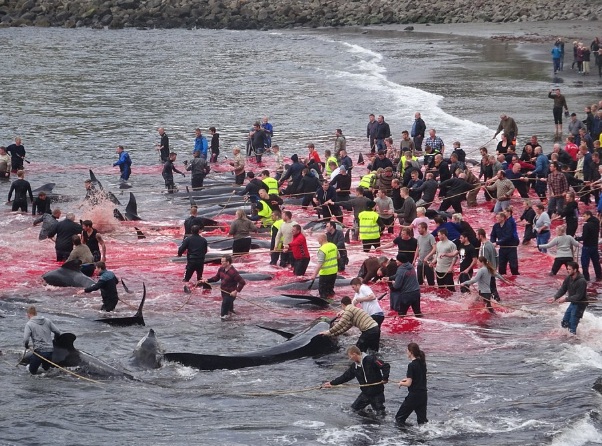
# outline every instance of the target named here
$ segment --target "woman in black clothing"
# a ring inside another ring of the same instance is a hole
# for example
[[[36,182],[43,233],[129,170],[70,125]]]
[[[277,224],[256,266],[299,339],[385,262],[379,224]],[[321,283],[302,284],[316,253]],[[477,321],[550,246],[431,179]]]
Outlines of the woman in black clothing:
[[[503,134],[501,136],[501,140],[498,144],[496,150],[498,154],[506,154],[508,150],[508,147],[512,145],[512,141],[508,141],[507,135]]]
[[[407,349],[407,355],[411,362],[408,366],[406,378],[399,382],[399,386],[408,387],[408,394],[401,406],[396,415],[396,422],[400,425],[404,425],[406,420],[413,411],[416,411],[418,425],[428,422],[426,415],[427,407],[427,369],[424,352],[420,350],[418,344],[414,343],[409,343]]]

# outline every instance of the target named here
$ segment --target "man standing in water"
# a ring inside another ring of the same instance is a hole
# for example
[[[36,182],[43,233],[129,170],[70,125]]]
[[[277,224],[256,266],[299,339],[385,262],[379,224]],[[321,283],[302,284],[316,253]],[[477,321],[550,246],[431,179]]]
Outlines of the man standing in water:
[[[369,121],[367,125],[367,137],[369,141],[371,153],[374,154],[376,150],[376,134],[378,123],[375,118],[375,114],[369,114]]]
[[[181,257],[184,252],[187,252],[187,261],[185,275],[183,281],[188,283],[192,276],[196,271],[197,278],[197,282],[202,280],[202,274],[203,276],[205,256],[207,252],[207,240],[199,234],[201,228],[197,225],[193,225],[191,228],[191,235],[185,238],[178,250],[178,257]]]
[[[123,146],[119,145],[116,150],[116,152],[119,156],[119,160],[112,164],[115,166],[119,166],[121,174],[120,177],[120,182],[123,183],[127,182],[130,176],[131,172],[131,166],[132,162],[128,152],[125,151]]]
[[[165,162],[163,168],[162,173],[167,189],[167,193],[171,194],[177,191],[176,185],[175,185],[173,177],[173,172],[179,173],[185,178],[185,174],[177,169],[173,164],[177,158],[177,154],[174,152],[169,153],[169,159]]]
[[[232,258],[229,254],[221,258],[221,266],[215,275],[207,280],[201,280],[200,283],[211,283],[221,280],[220,290],[222,295],[221,316],[221,320],[224,321],[229,320],[231,314],[236,314],[234,310],[234,301],[238,294],[246,284],[246,282],[232,265]]]
[[[564,95],[561,94],[559,88],[554,88],[548,93],[548,97],[554,101],[553,110],[553,114],[555,126],[555,141],[561,140],[562,134],[562,111],[564,107],[565,112],[565,116],[569,117],[569,111],[566,100]]]
[[[166,162],[169,158],[170,149],[169,148],[169,139],[167,134],[165,133],[164,128],[158,128],[158,132],[161,138],[160,142],[157,146],[157,151],[159,151],[160,155],[161,162]]]
[[[34,200],[30,184],[28,181],[24,180],[24,171],[20,169],[17,173],[18,179],[12,182],[9,192],[8,197],[8,201],[10,204],[13,192],[15,193],[15,198],[12,202],[12,212],[19,210],[26,212],[28,211],[27,195],[28,195],[32,203]]]
[[[320,234],[316,237],[320,246],[317,253],[317,264],[313,274],[313,281],[319,276],[319,283],[318,287],[320,297],[324,299],[331,298],[334,294],[334,287],[338,270],[338,260],[340,257],[337,246],[333,242],[328,242],[326,234]]]
[[[16,173],[24,168],[23,161],[26,155],[25,147],[22,145],[22,141],[20,137],[15,137],[15,143],[10,145],[6,147],[6,151],[11,157],[11,172]]]
[[[25,349],[29,349],[31,340],[33,344],[33,352],[35,353],[31,358],[28,369],[31,374],[35,375],[40,366],[46,371],[50,368],[50,364],[42,358],[50,360],[52,357],[53,351],[52,332],[57,336],[61,336],[61,331],[55,326],[51,320],[42,316],[38,316],[35,306],[30,306],[27,310],[27,316],[29,320],[26,324],[24,331],[24,343]]]
[[[86,220],[81,223],[82,227],[81,239],[89,248],[91,252],[94,257],[95,262],[101,261],[106,262],[106,247],[105,243],[100,234],[98,234],[97,230],[93,228],[93,222],[90,220]]]
[[[579,265],[572,261],[567,263],[566,268],[568,274],[561,287],[550,301],[559,303],[570,302],[568,307],[561,322],[561,327],[569,329],[570,334],[576,335],[576,330],[580,320],[588,304],[586,295],[587,281],[579,271]],[[568,295],[562,298],[566,294]]]
[[[352,346],[347,349],[347,354],[352,363],[345,373],[333,380],[325,382],[321,388],[328,388],[345,383],[351,380],[355,377],[358,381],[361,387],[361,393],[350,407],[355,411],[361,411],[370,404],[376,414],[380,416],[385,416],[385,404],[384,386],[388,381],[390,370],[390,365],[375,356],[365,354],[356,346]]]
[[[426,130],[426,125],[424,121],[421,117],[421,112],[416,112],[414,116],[415,120],[412,126],[411,130],[410,135],[413,139],[415,153],[416,152],[422,153],[422,145],[424,138]]]

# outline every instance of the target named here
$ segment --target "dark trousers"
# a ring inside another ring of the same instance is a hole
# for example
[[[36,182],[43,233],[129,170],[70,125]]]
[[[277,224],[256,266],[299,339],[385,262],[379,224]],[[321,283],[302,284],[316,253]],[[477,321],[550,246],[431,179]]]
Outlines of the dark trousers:
[[[406,420],[414,410],[416,412],[418,425],[428,422],[426,414],[427,410],[427,392],[418,392],[416,393],[409,393],[402,404],[397,413],[395,419],[398,424],[404,424]]]
[[[497,292],[497,287],[496,280],[495,276],[492,276],[490,280],[490,287],[491,293],[494,298],[495,299],[499,301],[500,300],[498,290]]]
[[[380,237],[377,239],[362,240],[363,250],[365,253],[369,252],[371,247],[377,248],[380,247]]]
[[[432,267],[426,263],[422,262],[419,262],[417,268],[417,275],[419,284],[423,286],[425,278],[428,285],[433,286],[435,283],[434,275],[434,271]]]
[[[318,284],[319,296],[322,298],[328,298],[334,295],[334,287],[337,275],[338,274],[332,274],[328,275],[320,275]]]
[[[245,171],[241,172],[243,173],[237,174],[235,176],[235,182],[237,185],[241,185],[244,183],[245,175]]]
[[[402,316],[406,315],[409,308],[411,307],[413,312],[416,317],[422,317],[420,305],[420,291],[418,290],[407,294],[414,294],[407,300],[404,299],[408,296],[405,296],[399,304],[398,310],[398,314]]]
[[[589,281],[590,279],[589,268],[590,260],[592,261],[596,277],[597,278],[602,278],[602,270],[600,264],[600,260],[598,248],[597,246],[583,246],[582,250],[581,259],[582,273],[585,279]]]
[[[235,298],[230,295],[229,292],[222,291],[222,298],[221,311],[220,316],[227,316],[230,312],[234,312],[234,304]]]
[[[236,239],[233,242],[232,248],[233,250],[233,254],[239,254],[248,253],[250,249],[252,241],[251,237],[244,237],[246,238]]]
[[[442,273],[436,272],[436,276],[437,284],[438,286],[443,288],[444,287],[453,292],[455,291],[455,288],[453,278],[453,273],[449,272],[444,274]]]
[[[282,252],[278,250],[276,250],[276,242],[275,244],[277,234],[273,231],[272,232],[270,247],[270,265],[276,265],[280,256],[284,257],[285,253]],[[283,266],[282,264],[281,262],[281,266]]]
[[[381,327],[383,322],[384,322],[385,316],[381,314],[374,314],[370,316],[378,323],[379,329]]]
[[[58,262],[63,262],[67,260],[69,258],[70,252],[56,250],[56,258]]]
[[[118,298],[109,298],[107,299],[103,298],[103,303],[101,307],[101,311],[103,311],[110,312],[114,310],[118,302]]]
[[[461,283],[470,280],[473,274],[473,270],[468,273],[461,273],[458,278],[458,281]],[[467,286],[461,286],[460,289],[461,293],[466,293],[470,292],[470,288]]]
[[[563,265],[566,267],[567,263],[573,261],[573,257],[558,257],[554,259],[554,261],[551,272],[554,275],[558,273],[560,269]]]
[[[565,218],[566,228],[566,234],[574,237],[578,226],[578,220],[575,218]]]
[[[14,200],[12,203],[12,212],[20,210],[23,212],[28,212],[28,205],[27,200]]]
[[[40,366],[42,366],[43,370],[47,371],[50,367],[50,363],[40,358],[34,354],[32,354],[29,365],[29,370],[32,375],[36,374]],[[51,361],[53,352],[52,351],[48,352],[36,351],[35,353]]]
[[[191,185],[193,190],[195,190],[203,187],[203,184],[205,176],[203,175],[193,175],[191,178]]]
[[[462,201],[466,198],[463,196],[458,196],[450,198],[445,198],[442,202],[440,206],[439,211],[441,211],[445,212],[451,206],[454,210],[454,212],[458,213],[462,213],[462,207],[461,205]]]
[[[213,163],[217,162],[218,157],[220,152],[218,147],[218,149],[212,150],[212,152],[209,163]]]
[[[188,261],[186,267],[184,281],[187,282],[191,279],[192,275],[196,272],[197,277],[197,281],[201,279],[203,274],[204,268],[204,261]]]
[[[524,244],[532,239],[536,238],[536,236],[533,230],[533,224],[526,224],[525,227],[523,242]]]
[[[167,189],[167,193],[171,193],[170,194],[175,192],[177,189],[172,177],[172,179],[168,180],[165,180],[165,185]]]
[[[510,270],[512,275],[519,275],[518,264],[517,247],[513,246],[507,247],[500,247],[499,252],[499,273],[502,275],[506,274],[506,269],[509,264]]]
[[[491,304],[492,297],[492,293],[487,293],[479,292],[479,294],[483,299],[484,303],[485,303],[488,310],[488,311],[493,313],[494,312],[493,308]]]
[[[362,332],[357,342],[356,341],[356,345],[362,352],[366,352],[369,348],[377,353],[379,351],[380,337],[380,327],[377,326]]]
[[[374,395],[367,395],[362,392],[355,400],[351,407],[354,411],[360,411],[370,405],[375,412],[382,414],[384,414],[385,408],[384,404],[385,402],[385,397],[384,392]]]
[[[305,273],[307,269],[309,262],[310,258],[304,258],[300,259],[295,259],[294,262],[294,272],[295,276],[303,276]]]
[[[380,228],[380,232],[383,233],[385,229],[386,229],[389,234],[393,234],[394,232],[394,221],[395,217],[394,216],[386,217],[381,217],[383,216],[379,217],[378,222]]]

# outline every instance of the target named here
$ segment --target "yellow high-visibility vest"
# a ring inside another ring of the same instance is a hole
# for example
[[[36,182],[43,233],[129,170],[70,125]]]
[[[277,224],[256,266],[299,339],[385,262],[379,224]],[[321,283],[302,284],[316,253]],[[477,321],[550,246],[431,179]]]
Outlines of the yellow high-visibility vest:
[[[359,225],[359,236],[360,240],[374,240],[380,238],[380,229],[377,221],[379,217],[378,213],[377,213],[372,210],[367,210],[362,212],[358,215]]]
[[[263,200],[258,200],[260,201],[258,202],[262,204],[262,209],[258,210],[258,214],[261,218],[262,224],[262,226],[267,227],[271,226],[273,223],[273,221],[271,217],[272,211],[271,207],[269,206],[267,202]]]
[[[278,181],[274,178],[269,177],[262,180],[262,181],[268,188],[268,194],[271,195],[279,195],[278,185]]]
[[[327,242],[318,249],[323,252],[325,257],[320,270],[319,275],[330,275],[338,273],[338,264],[337,260],[338,250],[337,246],[333,243]]]

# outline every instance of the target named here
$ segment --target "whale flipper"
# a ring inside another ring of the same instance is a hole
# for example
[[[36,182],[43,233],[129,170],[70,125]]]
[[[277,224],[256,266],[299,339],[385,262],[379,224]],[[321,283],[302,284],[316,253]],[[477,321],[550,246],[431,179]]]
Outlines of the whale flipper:
[[[130,198],[125,211],[125,217],[127,221],[138,221],[142,220],[138,215],[136,198],[135,198],[134,194],[130,192]]]

